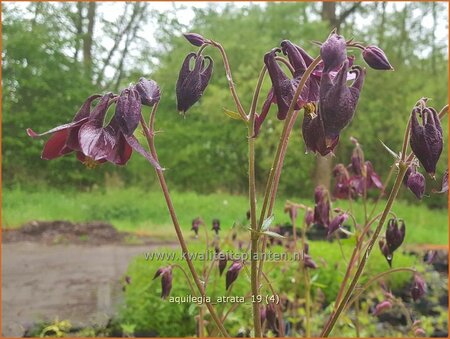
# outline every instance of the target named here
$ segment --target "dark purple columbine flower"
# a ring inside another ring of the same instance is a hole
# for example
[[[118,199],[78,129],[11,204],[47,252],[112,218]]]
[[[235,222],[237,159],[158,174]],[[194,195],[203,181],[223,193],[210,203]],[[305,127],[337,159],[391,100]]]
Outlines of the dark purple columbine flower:
[[[392,70],[394,69],[389,62],[388,59],[383,50],[376,46],[372,45],[371,46],[367,46],[362,52],[363,58],[368,65],[372,68],[378,70]]]
[[[305,268],[315,269],[318,267],[317,265],[309,254],[309,245],[306,243],[305,242],[303,253],[302,260],[303,258],[303,263]]]
[[[314,218],[314,222],[323,226],[328,227],[330,220],[330,208],[331,208],[329,199],[329,195],[328,190],[323,186],[321,185],[316,187],[315,192],[315,199]]]
[[[448,168],[444,173],[442,180],[441,189],[442,190],[436,191],[438,190],[433,190],[433,193],[443,193],[448,192]]]
[[[390,252],[389,248],[386,243],[385,240],[380,240],[379,243],[379,247],[381,251],[381,252],[386,259],[390,267],[392,267],[393,254],[394,253]]]
[[[308,207],[306,210],[305,215],[305,223],[307,227],[311,226],[314,221],[314,213],[313,209],[312,209]]]
[[[385,235],[386,239],[386,243],[388,247],[390,252],[392,253],[397,249],[400,247],[403,242],[405,237],[405,233],[406,229],[405,224],[403,220],[400,220],[401,225],[399,229],[399,220],[396,219],[389,219]]]
[[[212,222],[212,230],[214,230],[216,234],[218,234],[220,229],[220,220],[218,219],[213,219]]]
[[[388,300],[384,300],[376,305],[374,310],[372,314],[372,315],[376,316],[382,313],[387,310],[392,308],[392,303]]]
[[[274,303],[270,302],[269,302],[266,307],[266,315],[267,327],[273,331],[274,333],[278,333],[278,323],[276,311],[276,307]]]
[[[187,110],[199,100],[207,86],[212,75],[213,67],[213,60],[208,56],[197,55],[196,53],[192,52],[187,55],[180,70],[176,86],[177,106],[178,111],[184,114]],[[195,60],[195,64],[192,70],[190,68],[190,63],[193,58]],[[209,60],[209,64],[205,67],[205,59]]]
[[[142,105],[146,105],[151,107],[155,104],[160,101],[160,89],[158,84],[153,80],[148,80],[142,77],[135,86],[135,88],[138,92],[140,96]]]
[[[198,236],[199,226],[204,224],[204,223],[200,217],[198,217],[192,220],[192,225],[191,230],[193,230],[196,236]]]
[[[28,127],[27,134],[33,138],[49,134],[53,134],[46,143],[42,152],[41,159],[50,160],[75,151],[79,154],[81,150],[78,140],[78,133],[81,126],[88,121],[90,115],[92,102],[102,96],[100,95],[92,95],[85,101],[73,119],[71,123],[58,126],[50,130],[40,134],[38,134]],[[80,154],[81,157],[84,155]]]
[[[352,152],[351,161],[351,170],[357,175],[362,176],[366,175],[365,171],[364,160],[364,154],[360,145],[358,142]]]
[[[239,273],[243,267],[243,263],[239,261],[234,261],[228,270],[226,276],[226,290],[228,290],[228,289],[231,285],[237,278],[239,274]]]
[[[267,68],[272,84],[272,89],[269,93],[266,103],[276,103],[278,107],[278,111],[277,116],[280,121],[285,119],[294,95],[295,91],[292,81],[284,72],[276,60],[276,53],[282,51],[278,48],[274,48],[264,56],[264,62]],[[302,104],[297,102],[294,108],[297,110],[301,108]],[[265,116],[261,113],[261,117]]]
[[[292,82],[295,89],[298,86],[306,70],[314,60],[307,52],[300,47],[287,40],[281,41],[281,48],[284,55],[287,55],[290,63],[294,69],[294,76]],[[310,77],[306,80],[305,85],[299,97],[302,102],[314,102],[319,100],[319,90],[320,76],[317,71],[313,71]],[[319,70],[320,66],[317,66],[316,70]]]
[[[298,215],[298,206],[291,204],[290,204],[286,206],[285,205],[284,212],[288,214],[290,219],[292,220],[296,220]]]
[[[348,219],[348,214],[344,213],[343,213],[333,218],[328,227],[328,232],[327,236],[329,237],[336,231],[342,227],[344,222]]]
[[[218,262],[219,272],[220,276],[221,276],[223,272],[226,267],[227,263],[227,256],[225,254],[221,253],[219,253],[218,256]]]
[[[187,33],[182,35],[193,45],[199,47],[203,45],[206,41],[204,37],[202,35],[195,33]]]
[[[260,310],[260,319],[261,327],[266,319],[266,309],[265,307],[261,307]]]
[[[411,288],[411,294],[413,298],[414,301],[416,301],[425,295],[427,291],[427,287],[426,283],[423,279],[419,274],[415,274],[413,284]]]
[[[411,122],[410,145],[412,150],[421,163],[428,174],[432,177],[434,177],[436,170],[436,166],[443,148],[443,134],[441,124],[437,113],[435,109],[431,107],[426,107],[422,109],[417,106],[412,110],[411,117]],[[416,115],[419,114],[422,118],[422,125],[420,125]]]
[[[83,125],[80,129],[78,137],[82,153],[95,161],[108,161],[120,165],[126,164],[130,157],[133,149],[142,155],[156,168],[161,169],[161,168],[154,158],[143,148],[133,134],[139,122],[141,111],[141,102],[139,93],[132,86],[122,91],[118,99],[114,116],[105,128],[103,125],[108,106],[105,96],[92,112],[87,123]]]
[[[302,135],[305,142],[306,147],[307,151],[318,153],[323,156],[333,152],[339,140],[339,135],[333,141],[329,141],[328,146],[326,143],[323,124],[320,114],[316,114],[313,110],[305,108],[308,106],[305,106],[304,118],[302,124]]]
[[[372,163],[370,161],[366,161],[365,163],[365,167],[367,178],[367,187],[368,189],[375,188],[382,189],[383,185],[379,176],[374,170]]]
[[[329,73],[324,73],[321,78],[320,89],[319,114],[323,122],[326,146],[330,146],[336,139],[342,130],[350,123],[353,118],[360,93],[363,85],[366,71],[359,66],[353,66],[351,72],[355,73],[356,77],[353,83],[349,88],[347,85],[347,74],[349,62],[346,59],[343,66],[333,80]]]
[[[423,195],[424,197],[426,183],[425,182],[425,177],[419,172],[417,172],[416,168],[413,166],[409,166],[403,180],[404,184],[415,194],[418,199],[422,199]]]
[[[158,269],[153,279],[153,280],[160,276],[161,276],[161,289],[162,287],[161,297],[162,299],[166,299],[169,295],[172,288],[172,267],[170,266],[166,266],[168,267],[163,267]]]
[[[329,36],[325,42],[321,45],[320,52],[321,57],[323,61],[324,67],[323,72],[326,73],[339,69],[347,58],[346,46],[346,42],[344,37],[338,34],[333,31]]]
[[[108,161],[118,165],[125,165],[130,157],[133,149],[145,157],[156,169],[162,169],[154,158],[143,148],[132,134],[137,126],[141,112],[140,96],[134,88],[128,88],[123,91],[118,98],[111,93],[103,95],[95,108],[90,111],[90,104],[95,96],[88,99],[72,123],[59,126],[49,131],[39,135],[28,128],[27,134],[34,137],[50,133],[56,133],[52,136],[50,144],[45,146],[43,156],[47,159],[52,159],[68,153],[72,150],[77,151],[77,156],[79,160],[87,164],[94,163],[100,163]],[[103,126],[106,113],[109,107],[117,99],[116,113],[107,126]]]
[[[346,168],[343,164],[337,164],[334,169],[332,173],[335,179],[335,184],[333,192],[333,198],[338,199],[348,199],[352,197],[353,193],[352,188],[350,184],[350,176]]]

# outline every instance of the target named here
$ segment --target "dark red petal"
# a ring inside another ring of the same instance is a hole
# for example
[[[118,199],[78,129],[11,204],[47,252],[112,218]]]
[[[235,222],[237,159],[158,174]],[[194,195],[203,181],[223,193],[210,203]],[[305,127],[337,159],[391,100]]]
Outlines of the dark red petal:
[[[42,159],[49,160],[56,158],[62,155],[61,151],[62,151],[65,146],[67,137],[68,135],[68,131],[69,130],[66,129],[59,131],[52,135],[51,137],[46,143],[43,150],[41,157]]]
[[[124,134],[125,139],[130,146],[137,152],[144,156],[156,169],[161,170],[163,170],[162,169],[158,162],[154,159],[152,155],[147,152],[140,144],[138,140],[132,135],[130,136],[125,136]]]
[[[130,158],[132,153],[132,149],[131,147],[126,141],[123,135],[120,135],[118,143],[116,145],[113,150],[108,157],[107,160],[117,165],[125,165],[128,161]]]
[[[82,152],[87,156],[97,161],[102,159],[106,159],[110,154],[115,146],[117,142],[118,132],[108,126],[109,127],[104,128],[100,126],[95,122],[90,122],[85,124],[80,128],[79,135],[79,141]]]
[[[29,136],[34,138],[53,133],[67,129],[82,125],[83,123],[87,121],[88,118],[83,118],[83,119],[58,126],[45,132],[39,134],[35,132],[30,128],[27,129],[27,133]]]

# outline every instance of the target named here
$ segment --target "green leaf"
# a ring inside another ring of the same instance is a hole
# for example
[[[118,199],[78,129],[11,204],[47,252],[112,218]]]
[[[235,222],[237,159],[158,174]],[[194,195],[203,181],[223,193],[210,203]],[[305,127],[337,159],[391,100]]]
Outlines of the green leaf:
[[[281,239],[285,239],[285,237],[277,233],[270,231],[264,231],[266,232],[262,232],[262,234],[275,238]]]
[[[236,112],[229,110],[225,108],[223,108],[225,114],[229,117],[236,120],[243,120],[240,114]]]

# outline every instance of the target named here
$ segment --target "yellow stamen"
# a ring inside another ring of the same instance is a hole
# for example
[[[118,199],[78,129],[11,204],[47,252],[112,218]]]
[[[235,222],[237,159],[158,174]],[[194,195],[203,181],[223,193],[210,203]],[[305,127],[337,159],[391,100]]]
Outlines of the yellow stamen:
[[[99,166],[100,164],[99,162],[89,157],[86,157],[83,163],[87,168],[92,169],[93,169]]]

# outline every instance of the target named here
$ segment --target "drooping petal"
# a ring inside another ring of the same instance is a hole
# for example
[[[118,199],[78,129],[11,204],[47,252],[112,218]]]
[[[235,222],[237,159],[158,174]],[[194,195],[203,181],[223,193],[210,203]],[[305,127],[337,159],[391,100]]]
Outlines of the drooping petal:
[[[96,121],[92,121],[85,124],[80,128],[79,135],[79,141],[81,150],[86,156],[91,158],[96,161],[103,159],[107,159],[110,154],[113,150],[116,145],[118,136],[116,131],[112,128],[110,126],[104,127],[100,125],[100,127]]]
[[[135,151],[139,153],[147,159],[156,169],[161,170],[163,169],[150,153],[149,153],[142,147],[137,139],[132,135],[128,136],[124,136],[126,141]]]
[[[137,90],[132,88],[128,88],[122,91],[117,102],[114,119],[116,120],[119,128],[122,133],[128,136],[133,134],[138,125],[140,121],[141,115],[141,98]]]
[[[88,120],[88,118],[84,118],[82,119],[58,126],[45,132],[39,134],[35,132],[30,128],[29,127],[26,131],[29,136],[34,138],[53,133],[71,128],[82,125],[82,124]]]
[[[68,129],[63,129],[53,134],[46,143],[42,152],[41,157],[42,159],[49,160],[56,158],[64,154],[61,153],[65,146],[68,133]]]

